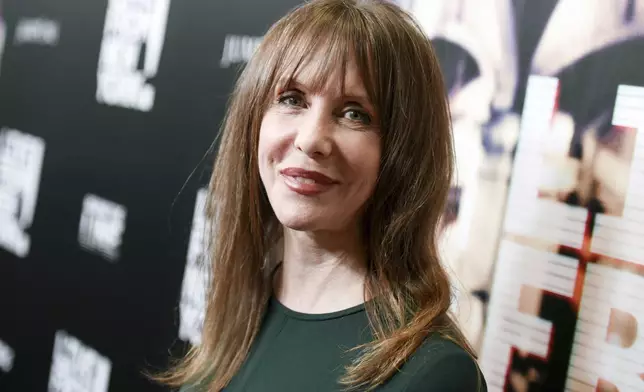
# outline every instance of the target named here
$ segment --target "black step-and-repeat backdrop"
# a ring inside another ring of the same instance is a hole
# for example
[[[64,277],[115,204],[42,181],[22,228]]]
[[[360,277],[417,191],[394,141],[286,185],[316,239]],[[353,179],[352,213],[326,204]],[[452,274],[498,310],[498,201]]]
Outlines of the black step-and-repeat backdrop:
[[[196,339],[200,304],[181,292],[187,261],[195,260],[190,234],[198,191],[207,183],[211,155],[200,165],[218,130],[230,89],[240,69],[269,25],[296,4],[296,0],[255,1],[149,0],[56,1],[34,0],[2,0],[2,13],[6,34],[0,77],[0,391],[114,392],[163,390],[146,380],[140,371],[166,365],[169,348]]]
[[[164,390],[146,380],[140,370],[165,366],[168,354],[181,352],[189,344],[198,344],[203,310],[203,205],[212,153],[208,151],[218,129],[233,81],[270,24],[299,1],[104,0],[90,1],[0,0],[0,391],[112,392]],[[445,260],[453,272],[459,319],[481,355],[481,363],[491,391],[644,391],[644,267],[644,166],[644,141],[637,132],[644,127],[644,1],[636,0],[398,0],[416,16],[437,48],[450,92],[459,172],[453,189],[444,244]]]

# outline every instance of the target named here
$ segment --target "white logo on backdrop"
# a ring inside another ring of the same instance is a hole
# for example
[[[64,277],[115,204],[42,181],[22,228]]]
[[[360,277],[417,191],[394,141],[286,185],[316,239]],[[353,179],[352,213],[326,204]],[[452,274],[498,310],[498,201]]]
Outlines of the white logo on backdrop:
[[[201,343],[201,333],[203,324],[205,307],[205,299],[207,284],[207,258],[205,240],[208,229],[206,224],[205,205],[207,194],[207,189],[200,189],[197,194],[191,233],[189,242],[186,267],[183,280],[180,304],[180,321],[179,338],[195,345]]]
[[[222,54],[220,64],[223,69],[235,64],[245,63],[249,61],[257,47],[259,46],[263,38],[262,36],[230,35],[226,35]]]
[[[57,45],[59,41],[60,31],[60,26],[58,22],[49,19],[39,18],[26,18],[19,21],[17,24],[14,37],[14,45],[31,44],[35,44],[51,46]]]
[[[5,371],[3,372],[8,372],[12,369],[14,360],[15,354],[12,348],[0,339],[0,370]]]
[[[14,129],[2,128],[0,132],[0,228],[0,246],[20,257],[25,257],[29,253],[31,240],[29,236],[25,231],[31,226],[34,219],[45,147],[45,143],[41,138],[18,131]]]
[[[162,53],[170,4],[170,0],[109,0],[106,15],[103,38],[98,62],[96,99],[100,103],[143,111],[152,110],[155,98],[155,87],[147,82],[156,75]]]
[[[100,254],[107,259],[111,261],[117,261],[120,256],[120,248],[122,240],[122,235],[125,229],[126,208],[123,206],[91,194],[87,194],[84,199],[80,221],[78,239],[81,246],[90,251]]]
[[[92,348],[85,345],[79,340],[63,331],[57,331],[55,338],[48,392],[107,392],[112,364],[110,360],[100,354]]]

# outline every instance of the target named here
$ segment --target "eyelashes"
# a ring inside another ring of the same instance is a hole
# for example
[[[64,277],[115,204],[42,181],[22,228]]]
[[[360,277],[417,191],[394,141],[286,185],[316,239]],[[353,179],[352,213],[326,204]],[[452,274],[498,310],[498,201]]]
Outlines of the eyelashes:
[[[358,104],[356,103],[352,103],[344,108],[338,113],[342,119],[365,126],[372,125],[373,120],[371,115]],[[283,93],[278,96],[277,101],[278,104],[287,108],[297,110],[302,109],[306,109],[308,105],[302,92],[297,90],[292,90]]]
[[[297,94],[288,92],[290,93],[285,93],[278,97],[278,103],[282,105],[288,106],[299,107],[304,107],[305,103],[301,96]]]
[[[355,109],[347,109],[344,113],[344,118],[346,118],[352,121],[357,121],[364,125],[370,125],[372,124],[372,120],[370,115],[364,111]],[[348,117],[346,116],[352,114],[356,117]]]

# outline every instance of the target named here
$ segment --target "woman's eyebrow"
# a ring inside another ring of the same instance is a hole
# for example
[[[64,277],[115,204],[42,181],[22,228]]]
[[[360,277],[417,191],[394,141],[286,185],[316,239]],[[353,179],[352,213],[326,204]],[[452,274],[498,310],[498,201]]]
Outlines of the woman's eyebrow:
[[[373,106],[369,98],[366,94],[357,94],[354,93],[350,94],[346,94],[343,96],[344,100],[352,102],[355,102],[362,105],[363,106],[367,106],[371,107]]]

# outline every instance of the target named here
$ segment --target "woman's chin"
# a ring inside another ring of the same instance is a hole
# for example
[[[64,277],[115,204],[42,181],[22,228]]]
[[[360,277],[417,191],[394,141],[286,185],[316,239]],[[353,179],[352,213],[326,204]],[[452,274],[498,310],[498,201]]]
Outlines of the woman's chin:
[[[318,216],[313,216],[301,214],[284,213],[282,214],[276,214],[278,219],[282,225],[286,228],[297,231],[315,231],[324,229],[324,224],[323,220]]]
[[[285,219],[280,221],[284,227],[296,231],[314,231],[318,229],[318,226],[313,222],[309,220],[299,219]]]

